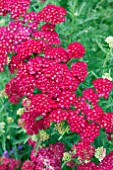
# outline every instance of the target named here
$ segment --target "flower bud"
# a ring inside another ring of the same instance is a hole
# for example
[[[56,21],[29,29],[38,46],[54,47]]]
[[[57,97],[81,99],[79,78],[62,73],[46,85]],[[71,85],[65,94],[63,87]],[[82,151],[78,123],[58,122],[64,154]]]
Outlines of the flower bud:
[[[113,36],[108,36],[105,41],[107,43],[108,43],[110,48],[113,48]]]
[[[99,147],[95,150],[95,154],[94,154],[96,158],[100,161],[102,161],[106,155],[106,149],[102,146],[103,147]]]
[[[48,134],[43,130],[42,129],[39,133],[39,137],[41,142],[46,140],[49,139],[49,134]]]
[[[5,24],[5,19],[2,18],[0,21],[0,26],[4,26]]]
[[[63,159],[61,159],[65,162],[67,162],[71,161],[71,154],[67,152],[64,152],[63,157]]]
[[[7,120],[8,123],[13,123],[14,121],[15,120],[11,117],[8,117]]]
[[[19,108],[17,111],[17,115],[20,115],[21,116],[24,112],[25,109],[23,108]]]
[[[112,76],[111,78],[110,73],[104,73],[102,77],[102,78],[106,78],[111,81],[112,81]]]
[[[3,130],[5,127],[5,122],[0,122],[0,130]]]

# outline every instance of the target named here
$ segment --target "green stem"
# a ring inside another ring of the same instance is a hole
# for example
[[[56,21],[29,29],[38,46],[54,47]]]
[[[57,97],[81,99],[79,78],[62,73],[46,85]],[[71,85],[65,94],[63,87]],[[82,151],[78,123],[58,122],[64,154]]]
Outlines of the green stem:
[[[111,50],[110,48],[106,56],[106,59],[104,60],[103,69],[102,76],[104,74],[106,66],[107,66],[107,63],[109,60],[111,52]]]

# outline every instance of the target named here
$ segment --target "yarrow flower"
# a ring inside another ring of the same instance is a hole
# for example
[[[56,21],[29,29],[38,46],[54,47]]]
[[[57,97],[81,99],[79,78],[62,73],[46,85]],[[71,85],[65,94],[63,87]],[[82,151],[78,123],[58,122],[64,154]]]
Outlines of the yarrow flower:
[[[101,162],[104,158],[106,155],[106,150],[103,146],[101,147],[97,147],[99,148],[95,149],[95,154],[94,154],[97,159]]]
[[[20,167],[20,162],[21,164],[20,160],[17,160],[12,158],[0,157],[0,169],[3,170],[10,169],[11,170],[15,170],[15,169]]]
[[[36,155],[36,157],[34,151],[31,152],[31,161],[28,161],[28,160],[23,163],[22,170],[27,170],[28,167],[29,169],[29,167],[34,170],[34,169],[37,170],[41,170],[42,168],[46,169],[50,169],[53,170],[51,169],[61,170],[61,159],[63,156],[64,150],[65,152],[64,145],[62,143],[58,142],[55,144],[50,144],[48,148],[44,148],[44,147],[41,149],[39,149]]]
[[[65,18],[64,17],[67,13],[65,9],[59,6],[55,6],[55,5],[50,4],[48,5],[47,6],[43,8],[43,10],[38,13],[37,18],[40,22],[41,21],[54,24],[58,24],[65,21]]]
[[[106,43],[108,43],[110,48],[113,48],[113,36],[108,36],[105,40]]]
[[[21,16],[25,16],[24,15],[29,7],[30,3],[30,0],[26,0],[20,1],[22,0],[8,0],[8,3],[7,0],[1,0],[0,3],[0,14],[1,16],[5,16],[7,13],[11,12],[11,18],[17,19]]]
[[[92,144],[97,136],[99,136],[100,130],[102,127],[110,135],[113,131],[113,113],[105,113],[98,103],[101,97],[108,99],[110,93],[113,88],[112,80],[105,77],[96,79],[93,82],[93,87],[91,88],[84,89],[80,97],[76,93],[80,84],[84,81],[88,74],[87,63],[79,60],[85,55],[85,49],[80,42],[74,42],[68,45],[66,49],[61,46],[61,42],[58,34],[55,30],[56,24],[58,24],[65,21],[66,10],[62,7],[50,4],[46,6],[38,13],[34,12],[27,13],[26,11],[29,5],[29,0],[19,1],[12,0],[8,4],[5,0],[0,2],[0,15],[5,15],[10,12],[11,14],[11,18],[16,19],[11,21],[8,26],[0,28],[0,71],[4,71],[4,67],[7,63],[11,73],[16,75],[5,85],[5,92],[9,99],[9,101],[15,104],[21,101],[24,108],[18,109],[17,114],[21,116],[18,122],[20,127],[24,128],[27,134],[32,136],[28,142],[33,148],[30,159],[25,161],[22,166],[22,170],[40,170],[44,169],[49,170],[61,170],[61,159],[67,161],[65,165],[76,168],[78,166],[78,170],[99,170],[99,166],[103,168],[105,164],[107,168],[111,167],[109,163],[112,157],[112,153],[108,155],[103,159],[99,157],[102,161],[98,166],[91,162],[92,157],[98,157],[96,153],[97,151]],[[63,136],[66,133],[77,133],[80,138],[79,142],[74,144],[71,147],[71,152],[66,151],[63,143],[57,142],[55,144],[51,144],[47,147],[39,147],[37,151],[37,142],[43,143],[52,136],[45,132],[52,124],[56,124],[54,130],[57,130],[59,134]],[[0,165],[1,168],[12,165],[11,160],[7,160],[5,164]],[[68,64],[73,58],[77,58],[77,62],[73,63],[68,68]],[[1,121],[1,129],[4,129],[5,125]],[[7,119],[10,124],[12,120],[10,117]],[[82,165],[77,165],[75,159],[81,164]],[[22,16],[21,20],[17,19]],[[20,150],[22,146],[18,146]],[[11,56],[8,63],[9,56]],[[106,42],[111,42],[111,40]],[[66,122],[66,127],[64,126]],[[108,159],[106,164],[107,157]]]

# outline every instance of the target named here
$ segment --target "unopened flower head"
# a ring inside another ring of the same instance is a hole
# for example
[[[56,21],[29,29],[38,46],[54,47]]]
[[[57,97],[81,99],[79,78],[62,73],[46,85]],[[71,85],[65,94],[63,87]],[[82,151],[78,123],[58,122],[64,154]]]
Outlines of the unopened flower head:
[[[65,128],[65,123],[66,122],[62,121],[58,124],[56,124],[55,129],[56,130],[60,133],[58,134],[64,135],[65,132],[66,134],[69,130],[69,126],[66,126]]]
[[[74,16],[78,16],[79,14],[80,13],[76,12],[75,11]]]
[[[7,58],[7,64],[9,64],[11,60],[10,58]]]
[[[71,161],[71,154],[68,152],[64,152],[63,157],[63,159],[61,159],[65,162],[67,162]]]
[[[2,18],[0,21],[0,26],[4,26],[5,24],[5,19]]]
[[[41,142],[46,140],[49,139],[49,134],[48,134],[43,130],[42,129],[39,133],[40,140]]]
[[[13,123],[14,121],[15,120],[11,117],[8,117],[7,120],[8,123]]]
[[[0,130],[3,130],[5,127],[5,122],[0,122]]]
[[[110,48],[113,48],[113,36],[108,36],[105,41],[106,42],[108,43]]]
[[[0,91],[0,97],[3,97],[8,98],[7,93],[6,95],[5,90],[1,90],[3,91]]]
[[[33,140],[31,141],[37,141],[37,135],[33,134],[35,135],[32,135],[31,139]]]
[[[112,81],[112,76],[111,78],[110,73],[104,73],[102,77],[102,78],[106,78],[111,81]]]
[[[19,108],[17,111],[17,115],[21,115],[20,116],[24,113],[24,108]]]
[[[102,161],[106,155],[106,149],[102,146],[103,147],[99,147],[95,150],[95,154],[94,154],[96,158],[100,161]]]

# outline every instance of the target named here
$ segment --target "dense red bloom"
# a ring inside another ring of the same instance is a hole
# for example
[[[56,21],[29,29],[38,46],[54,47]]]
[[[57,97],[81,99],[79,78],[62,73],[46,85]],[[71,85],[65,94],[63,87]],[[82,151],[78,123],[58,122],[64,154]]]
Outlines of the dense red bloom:
[[[46,170],[54,169],[55,170],[61,170],[61,159],[63,156],[64,150],[65,152],[64,145],[62,143],[58,142],[55,144],[53,144],[49,145],[49,148],[44,148],[44,147],[41,149],[39,149],[37,154],[33,153],[35,152],[33,150],[31,154],[31,159],[32,161],[35,165],[35,170],[42,170],[44,168]]]
[[[14,78],[12,79],[7,83],[5,87],[5,91],[9,98],[9,101],[13,103],[15,103],[19,102],[20,98],[21,97],[23,96],[19,96],[21,95],[17,92],[17,82],[16,78]]]
[[[69,113],[65,110],[59,109],[55,109],[57,110],[53,110],[50,115],[50,119],[52,123],[53,122],[60,123],[60,121],[65,120],[67,120],[69,115]]]
[[[63,109],[64,108],[69,109],[71,105],[73,105],[75,98],[76,94],[71,91],[70,91],[65,90],[61,91],[60,95],[58,95],[58,97],[56,99],[58,107],[62,108]]]
[[[23,163],[22,168],[22,170],[26,170],[30,169],[31,170],[35,170],[35,166],[33,162],[29,160],[27,160]]]
[[[105,113],[101,118],[101,123],[100,124],[101,128],[105,128],[106,132],[109,132],[107,133],[112,132],[113,132],[113,113]]]
[[[39,54],[46,50],[47,46],[46,42],[45,44],[44,41],[38,41],[31,39],[29,40],[28,40],[21,44],[17,50],[17,54],[19,55],[20,59],[25,59],[32,55],[33,53],[38,54]]]
[[[74,104],[73,105],[76,110],[76,114],[84,116],[85,112],[86,114],[87,112],[90,108],[90,106],[83,97],[77,97],[76,99],[75,97]]]
[[[81,43],[77,42],[72,42],[74,43],[69,44],[67,48],[68,54],[69,54],[69,58],[82,58],[84,56],[85,52],[85,48],[84,47]]]
[[[102,107],[96,106],[92,109],[85,110],[87,111],[85,113],[87,120],[91,120],[96,123],[101,124],[102,116],[104,116],[104,111],[100,108]]]
[[[99,97],[103,97],[107,99],[109,97],[109,93],[110,93],[113,87],[113,85],[111,81],[106,78],[105,79],[103,78],[99,78],[93,81],[94,88],[95,88],[97,93]]]
[[[82,129],[85,129],[88,123],[84,118],[83,116],[78,116],[76,112],[77,111],[72,111],[71,110],[70,115],[68,119],[68,123],[70,127],[70,130],[73,132],[75,132],[79,134],[84,130]]]
[[[83,142],[87,142],[92,143],[97,136],[99,136],[100,128],[100,126],[98,126],[93,123],[88,123],[86,127],[84,128],[80,134],[80,137]]]
[[[36,82],[33,76],[17,76],[17,77],[12,79],[6,84],[5,91],[9,97],[9,101],[13,103],[15,103],[19,102],[19,101],[22,97],[27,96],[31,98],[33,95],[34,88],[36,87]]]
[[[41,10],[37,15],[38,22],[39,21],[41,21],[54,24],[58,24],[65,21],[65,17],[64,17],[67,13],[65,9],[59,6],[55,6],[55,5],[50,4],[48,5]]]
[[[42,94],[36,94],[38,95],[34,95],[32,98],[30,105],[30,110],[33,111],[31,110],[35,111],[40,114],[44,116],[47,116],[45,115],[53,110],[53,109],[57,108],[57,104],[56,104],[55,100],[54,100],[50,98],[46,95]]]
[[[92,88],[87,88],[89,89],[85,89],[83,92],[83,97],[87,100],[89,101],[87,102],[91,102],[94,106],[97,105],[98,101],[99,101],[98,96]]]
[[[35,31],[37,29],[39,22],[38,20],[37,22],[37,13],[32,11],[33,12],[26,13],[25,17],[24,15],[24,20],[28,27],[31,28],[32,31]]]
[[[105,170],[109,169],[112,170],[113,168],[113,151],[111,151],[100,163],[100,170]]]
[[[1,170],[8,170],[6,169],[11,170],[15,170],[15,169],[20,167],[20,160],[18,160],[11,158],[1,157],[0,160],[1,165],[0,166]]]
[[[42,31],[54,31],[55,29],[55,25],[53,24],[48,23],[44,24],[41,28]]]
[[[7,168],[8,167],[4,164],[0,164],[0,170],[6,170]]]
[[[7,0],[9,1],[5,0],[3,1],[1,1],[0,4],[0,15],[1,15],[5,16],[9,11],[11,14],[11,18],[17,19],[21,16],[25,16],[24,15],[29,7],[30,3],[30,0],[22,0],[24,1],[18,0]]]
[[[74,144],[72,149],[76,151],[76,153],[72,155],[74,156],[72,157],[78,156],[79,161],[81,162],[87,160],[89,161],[92,157],[94,154],[94,150],[96,149],[87,142],[78,142],[77,146],[76,144]]]
[[[32,12],[26,13],[24,17],[24,21],[26,22],[33,21],[37,20],[37,13],[33,11]]]
[[[56,48],[51,48],[46,51],[45,52],[45,58],[52,59],[53,59],[57,62],[66,62],[70,59],[69,58],[68,54],[64,48],[60,47],[54,47]]]
[[[4,27],[1,27],[0,30],[0,47],[5,48],[3,49],[7,49],[8,54],[9,52],[13,54],[17,49],[19,44],[23,41],[28,40],[30,37],[31,32],[29,28],[28,27],[24,27],[23,25],[23,21],[13,21],[15,22],[10,22],[8,26]]]
[[[0,16],[5,16],[7,14],[8,10],[8,5],[6,1],[7,0],[1,0],[0,3]]]
[[[59,96],[62,91],[63,89],[63,91],[67,90],[72,91],[76,90],[78,86],[80,83],[80,82],[74,75],[72,76],[66,64],[55,64],[53,65],[48,67],[44,69],[43,70],[43,75],[42,73],[37,81],[37,88],[41,90],[43,90],[41,91],[51,97],[54,97],[55,98]]]
[[[80,81],[84,81],[88,73],[87,66],[88,65],[84,62],[75,62],[77,63],[73,63],[71,67],[71,71],[72,75],[73,75],[79,79]]]
[[[2,66],[6,65],[8,57],[8,53],[7,50],[1,47],[0,48],[0,71],[4,71],[4,67]]]
[[[57,33],[54,31],[35,31],[32,35],[35,40],[42,40],[48,43],[48,45],[52,46],[53,45],[57,45],[61,44],[61,42],[59,38]]]
[[[13,74],[16,68],[17,70],[22,62],[23,63],[24,63],[30,59],[31,55],[35,54],[39,54],[45,51],[47,47],[47,44],[43,41],[39,40],[41,41],[38,41],[30,39],[31,40],[28,40],[22,43],[21,44],[18,48],[16,52],[17,52],[17,55],[13,56],[10,63],[10,70]]]
[[[99,166],[98,166],[93,162],[87,162],[89,163],[84,163],[79,165],[77,170],[101,170]],[[106,170],[107,170],[107,169],[106,168]]]
[[[45,129],[44,120],[42,119],[36,120],[37,117],[40,116],[37,112],[29,111],[31,112],[24,112],[22,115],[20,120],[22,121],[23,127],[26,131],[27,133],[31,135],[34,134],[38,134],[38,131],[42,129]],[[21,125],[19,120],[19,122],[20,127]]]

